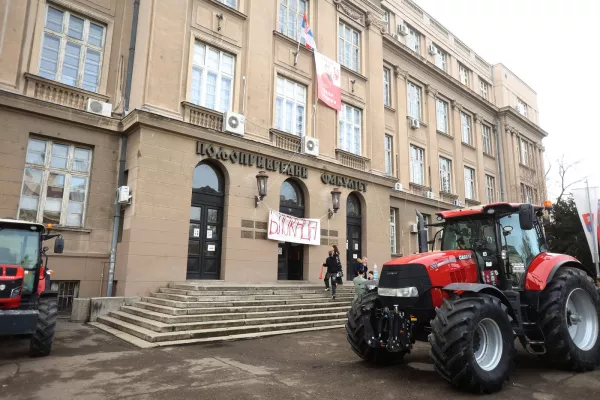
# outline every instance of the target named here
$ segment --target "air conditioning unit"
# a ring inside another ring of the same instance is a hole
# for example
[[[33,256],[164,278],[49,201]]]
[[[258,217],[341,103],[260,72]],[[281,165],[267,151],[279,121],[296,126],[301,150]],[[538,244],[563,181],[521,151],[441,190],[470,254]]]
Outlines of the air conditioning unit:
[[[411,224],[409,228],[411,234],[412,233],[418,233],[418,225],[416,224]]]
[[[420,121],[416,119],[412,118],[411,117],[410,123],[410,127],[413,129],[419,129],[420,127]]]
[[[109,117],[113,116],[112,115],[112,104],[89,98],[87,102],[86,111],[97,114]]]
[[[429,199],[435,199],[435,195],[433,191],[426,191],[424,194],[425,197]]]
[[[394,190],[398,191],[402,191],[403,189],[402,183],[398,182],[396,184],[395,182]]]
[[[318,156],[319,154],[319,140],[315,138],[311,137],[304,136],[302,139],[302,144],[301,149],[303,154],[313,155],[314,156]]]
[[[130,190],[129,186],[122,186],[118,188],[117,193],[117,203],[120,204],[131,204],[131,200],[132,196],[130,194]]]
[[[397,29],[397,30],[398,35],[404,36],[408,35],[408,28],[406,25],[402,24],[398,24]]]
[[[458,207],[462,207],[463,205],[460,200],[456,199],[453,201],[453,205]]]
[[[428,50],[429,54],[434,55],[437,53],[437,50],[435,45],[431,44],[430,43]]]
[[[245,119],[244,115],[228,111],[223,114],[223,131],[226,132],[238,135],[243,136],[245,132]]]

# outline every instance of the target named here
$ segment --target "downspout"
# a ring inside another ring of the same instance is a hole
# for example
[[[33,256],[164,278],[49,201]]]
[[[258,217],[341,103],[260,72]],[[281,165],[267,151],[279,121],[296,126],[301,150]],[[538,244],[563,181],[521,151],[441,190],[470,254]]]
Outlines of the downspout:
[[[137,34],[137,30],[140,0],[134,0],[134,6],[133,10],[132,23],[127,71],[125,94],[125,101],[123,113],[125,117],[128,114],[131,88],[132,72],[134,61],[135,49]],[[115,271],[117,245],[121,216],[121,205],[115,199],[113,228],[109,261],[108,276],[106,295],[108,297],[112,297]],[[127,141],[127,137],[124,133],[121,138],[121,145],[118,176],[118,188],[124,184],[124,180],[126,161]]]
[[[497,153],[499,175],[500,191],[500,201],[505,201],[505,186],[504,177],[503,156],[501,136],[500,123],[498,115],[496,113],[496,127],[495,131],[496,137]],[[491,70],[492,82],[494,82],[494,71],[492,66]],[[494,101],[495,99],[495,86],[494,88]]]

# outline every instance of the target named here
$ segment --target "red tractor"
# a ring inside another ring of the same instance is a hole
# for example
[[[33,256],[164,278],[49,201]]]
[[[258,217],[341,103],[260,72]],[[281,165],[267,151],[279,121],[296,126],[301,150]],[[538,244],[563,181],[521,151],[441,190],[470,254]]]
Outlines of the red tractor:
[[[57,292],[49,291],[52,271],[48,269],[47,247],[43,247],[43,242],[56,237],[54,245],[54,253],[62,253],[64,246],[64,239],[57,234],[50,234],[51,224],[48,228],[41,224],[7,219],[0,219],[0,337],[19,335],[31,335],[30,352],[31,356],[46,356],[50,353],[53,341],[58,309],[57,300]]]
[[[496,203],[472,208],[438,212],[439,223],[428,225],[440,228],[431,244],[441,241],[441,250],[428,252],[427,230],[422,215],[418,213],[419,254],[403,257],[384,263],[379,281],[368,281],[366,290],[355,299],[349,312],[346,327],[348,340],[354,352],[363,359],[377,364],[399,360],[410,351],[415,341],[427,341],[431,344],[430,354],[436,371],[454,386],[462,390],[491,393],[500,390],[507,377],[515,356],[515,338],[528,352],[544,356],[550,365],[574,371],[593,370],[600,362],[600,304],[596,271],[568,255],[549,253],[541,221],[545,208],[526,204]]]

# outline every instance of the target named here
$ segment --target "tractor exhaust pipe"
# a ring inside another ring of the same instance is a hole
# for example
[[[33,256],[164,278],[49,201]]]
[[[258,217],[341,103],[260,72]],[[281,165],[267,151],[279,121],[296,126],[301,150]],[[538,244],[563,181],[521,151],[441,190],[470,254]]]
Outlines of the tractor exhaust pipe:
[[[416,213],[417,217],[418,239],[418,253],[424,253],[428,252],[428,233],[424,218],[422,214],[418,210]]]

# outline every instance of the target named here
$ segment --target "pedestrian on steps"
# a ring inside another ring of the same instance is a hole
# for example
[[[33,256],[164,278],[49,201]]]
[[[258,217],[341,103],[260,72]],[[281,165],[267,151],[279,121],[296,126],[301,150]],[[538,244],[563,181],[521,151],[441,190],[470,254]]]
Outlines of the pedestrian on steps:
[[[325,283],[327,288],[326,291],[329,287],[329,283],[331,282],[332,299],[335,299],[336,295],[337,282],[336,281],[338,275],[341,271],[341,265],[338,265],[335,255],[334,250],[329,250],[329,256],[326,260],[325,264],[327,268]]]

